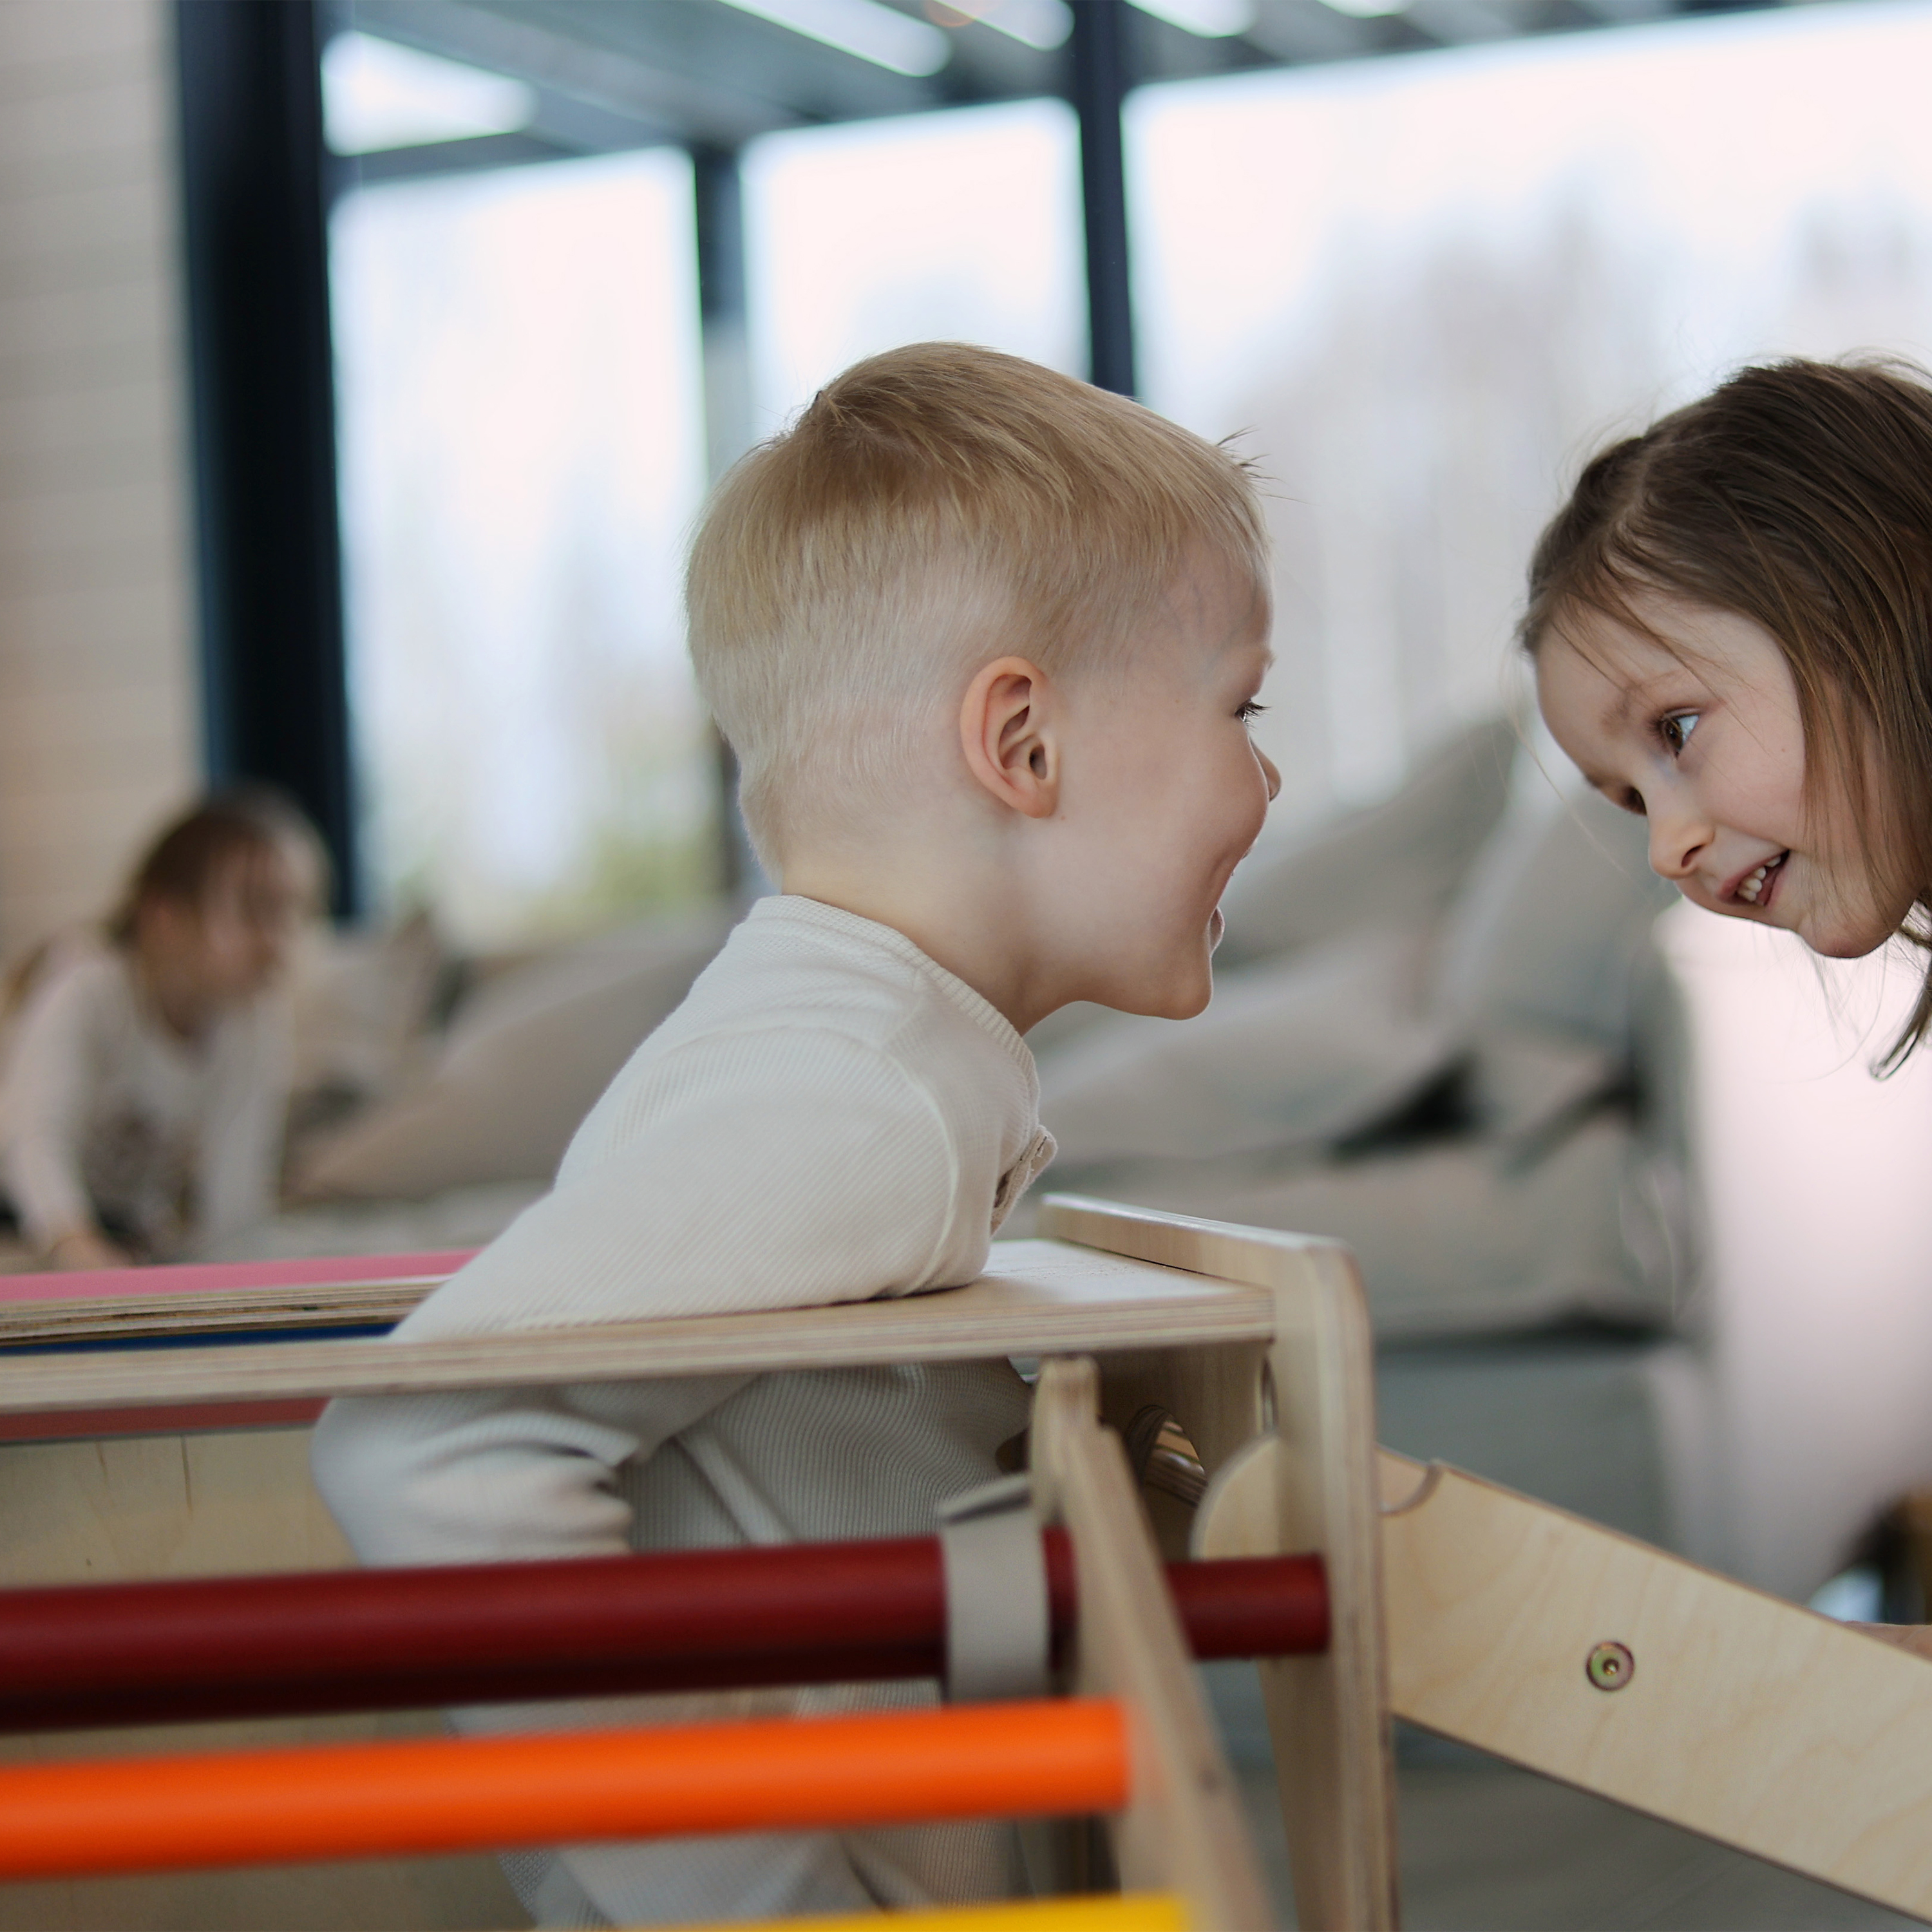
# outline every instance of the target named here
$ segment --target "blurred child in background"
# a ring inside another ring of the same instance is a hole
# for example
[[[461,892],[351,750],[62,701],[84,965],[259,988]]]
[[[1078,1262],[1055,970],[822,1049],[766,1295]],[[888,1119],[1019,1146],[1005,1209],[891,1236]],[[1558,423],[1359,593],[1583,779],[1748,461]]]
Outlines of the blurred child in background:
[[[210,798],[166,827],[140,860],[105,925],[65,934],[39,950],[15,976],[14,1019],[0,1075],[0,1184],[26,1238],[48,1265],[80,1270],[167,1258],[266,1217],[274,1208],[290,1062],[287,1007],[278,992],[295,938],[321,902],[324,865],[316,836],[293,807],[270,793],[244,789]]]

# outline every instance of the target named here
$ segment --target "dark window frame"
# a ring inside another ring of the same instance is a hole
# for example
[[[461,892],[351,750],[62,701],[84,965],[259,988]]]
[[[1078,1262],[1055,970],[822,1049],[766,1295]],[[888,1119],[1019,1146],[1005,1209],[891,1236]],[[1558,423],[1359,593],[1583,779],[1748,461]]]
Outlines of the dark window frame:
[[[320,55],[334,22],[326,0],[175,0],[187,326],[195,489],[204,766],[211,784],[263,782],[290,794],[313,819],[332,857],[338,916],[354,916],[366,903],[359,870],[358,794],[344,625],[327,232],[327,209],[339,168],[323,142]],[[1124,0],[1080,0],[1068,57],[1068,92],[1079,117],[1091,380],[1125,394],[1135,393],[1134,351],[1121,123],[1132,36]],[[719,260],[721,242],[742,249],[735,224],[702,223],[701,303],[742,310],[744,264]],[[699,150],[700,184],[735,180],[732,156]],[[720,868],[728,888],[744,870],[739,842],[728,836]]]
[[[177,0],[176,14],[190,410],[194,471],[205,771],[211,784],[263,782],[290,794],[316,825],[332,861],[335,911],[358,910],[358,824],[344,632],[320,58],[325,25],[314,0]]]

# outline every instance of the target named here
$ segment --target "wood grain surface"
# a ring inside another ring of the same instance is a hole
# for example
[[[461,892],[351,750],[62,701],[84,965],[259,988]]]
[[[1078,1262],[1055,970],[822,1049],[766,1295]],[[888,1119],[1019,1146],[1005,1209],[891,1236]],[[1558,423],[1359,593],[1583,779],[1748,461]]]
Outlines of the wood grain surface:
[[[1907,1913],[1932,1920],[1932,1664],[1840,1624],[1472,1476],[1384,1454],[1384,1550],[1393,1708],[1408,1720]],[[1634,1665],[1615,1690],[1592,1683],[1588,1660],[1606,1642],[1625,1646]]]
[[[1099,1376],[1090,1359],[1045,1363],[1036,1394],[1033,1435],[1036,1492],[1046,1512],[1064,1522],[1072,1540],[1081,1600],[1076,1641],[1076,1684],[1082,1694],[1118,1697],[1127,1709],[1133,1760],[1132,1798],[1112,1831],[1121,1886],[1126,1891],[1169,1890],[1182,1898],[1192,1932],[1253,1932],[1271,1922],[1266,1890],[1241,1814],[1238,1789],[1222,1751],[1169,1597],[1119,1437],[1098,1424]]]
[[[1267,1340],[1273,1334],[1274,1306],[1268,1294],[1202,1280],[1198,1275],[1038,1240],[998,1244],[986,1276],[964,1288],[891,1300],[754,1313],[608,1323],[442,1340],[328,1340],[31,1355],[0,1360],[0,1414],[487,1388],[928,1360],[968,1360],[1207,1341]]]

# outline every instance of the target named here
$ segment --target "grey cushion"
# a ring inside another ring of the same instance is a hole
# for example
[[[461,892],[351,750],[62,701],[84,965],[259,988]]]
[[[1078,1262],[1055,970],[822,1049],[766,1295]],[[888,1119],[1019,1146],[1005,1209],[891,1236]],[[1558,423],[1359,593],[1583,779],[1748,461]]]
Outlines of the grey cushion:
[[[1688,1299],[1694,1274],[1685,1237],[1686,1190],[1681,1166],[1613,1117],[1599,1114],[1526,1166],[1493,1142],[1464,1138],[1343,1162],[1274,1168],[1264,1159],[1146,1162],[1050,1176],[1048,1184],[1205,1218],[1331,1236],[1346,1242],[1357,1254],[1378,1336],[1432,1337],[1534,1330],[1586,1316],[1649,1328],[1681,1324],[1693,1312]]]
[[[1185,1024],[1108,1012],[1041,1058],[1042,1114],[1058,1142],[1060,1172],[1118,1160],[1168,1158],[1186,1161],[1318,1145],[1396,1105],[1442,1066],[1446,1053],[1443,1034],[1415,1012],[1422,948],[1419,934],[1399,931],[1371,934],[1306,950],[1290,958],[1221,974],[1208,1013]]]
[[[1448,908],[1505,807],[1517,739],[1514,726],[1499,718],[1467,728],[1420,760],[1402,788],[1388,800],[1279,845],[1264,842],[1240,866],[1222,901],[1226,928],[1219,963],[1231,966],[1274,956],[1392,922],[1427,922]]]
[[[676,1006],[722,941],[730,916],[722,912],[671,926],[649,927],[566,950],[494,980],[458,1015],[436,1066],[426,1078],[307,1150],[294,1174],[295,1190],[305,1198],[421,1199],[476,1184],[549,1180],[582,1119],[643,1039]]]
[[[1378,1437],[1388,1448],[1424,1460],[1439,1460],[1641,1539],[1708,1562],[1716,1553],[1698,1504],[1711,1480],[1711,1444],[1696,1424],[1696,1414],[1709,1403],[1709,1365],[1700,1352],[1682,1342],[1576,1334],[1423,1346],[1402,1345],[1382,1348],[1377,1361]]]
[[[1472,1031],[1528,1031],[1591,1042],[1618,1056],[1630,1050],[1634,988],[1653,950],[1651,933],[1658,914],[1676,901],[1676,892],[1649,870],[1645,824],[1591,794],[1570,800],[1554,796],[1539,774],[1532,773],[1522,800],[1496,828],[1444,925],[1440,970],[1431,1004],[1442,1016]]]

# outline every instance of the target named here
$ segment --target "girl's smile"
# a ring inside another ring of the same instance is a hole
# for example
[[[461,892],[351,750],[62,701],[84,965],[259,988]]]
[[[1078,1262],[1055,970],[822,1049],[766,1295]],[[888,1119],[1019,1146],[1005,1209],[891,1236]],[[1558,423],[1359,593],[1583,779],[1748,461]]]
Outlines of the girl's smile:
[[[1783,650],[1749,619],[1660,595],[1646,598],[1636,613],[1642,629],[1588,612],[1549,632],[1536,656],[1539,703],[1553,735],[1596,788],[1613,802],[1648,820],[1652,868],[1706,910],[1795,931],[1814,952],[1834,957],[1862,956],[1886,943],[1910,913],[1913,896],[1879,883],[1868,842],[1841,787],[1824,800],[1808,796],[1803,730],[1796,686]]]

